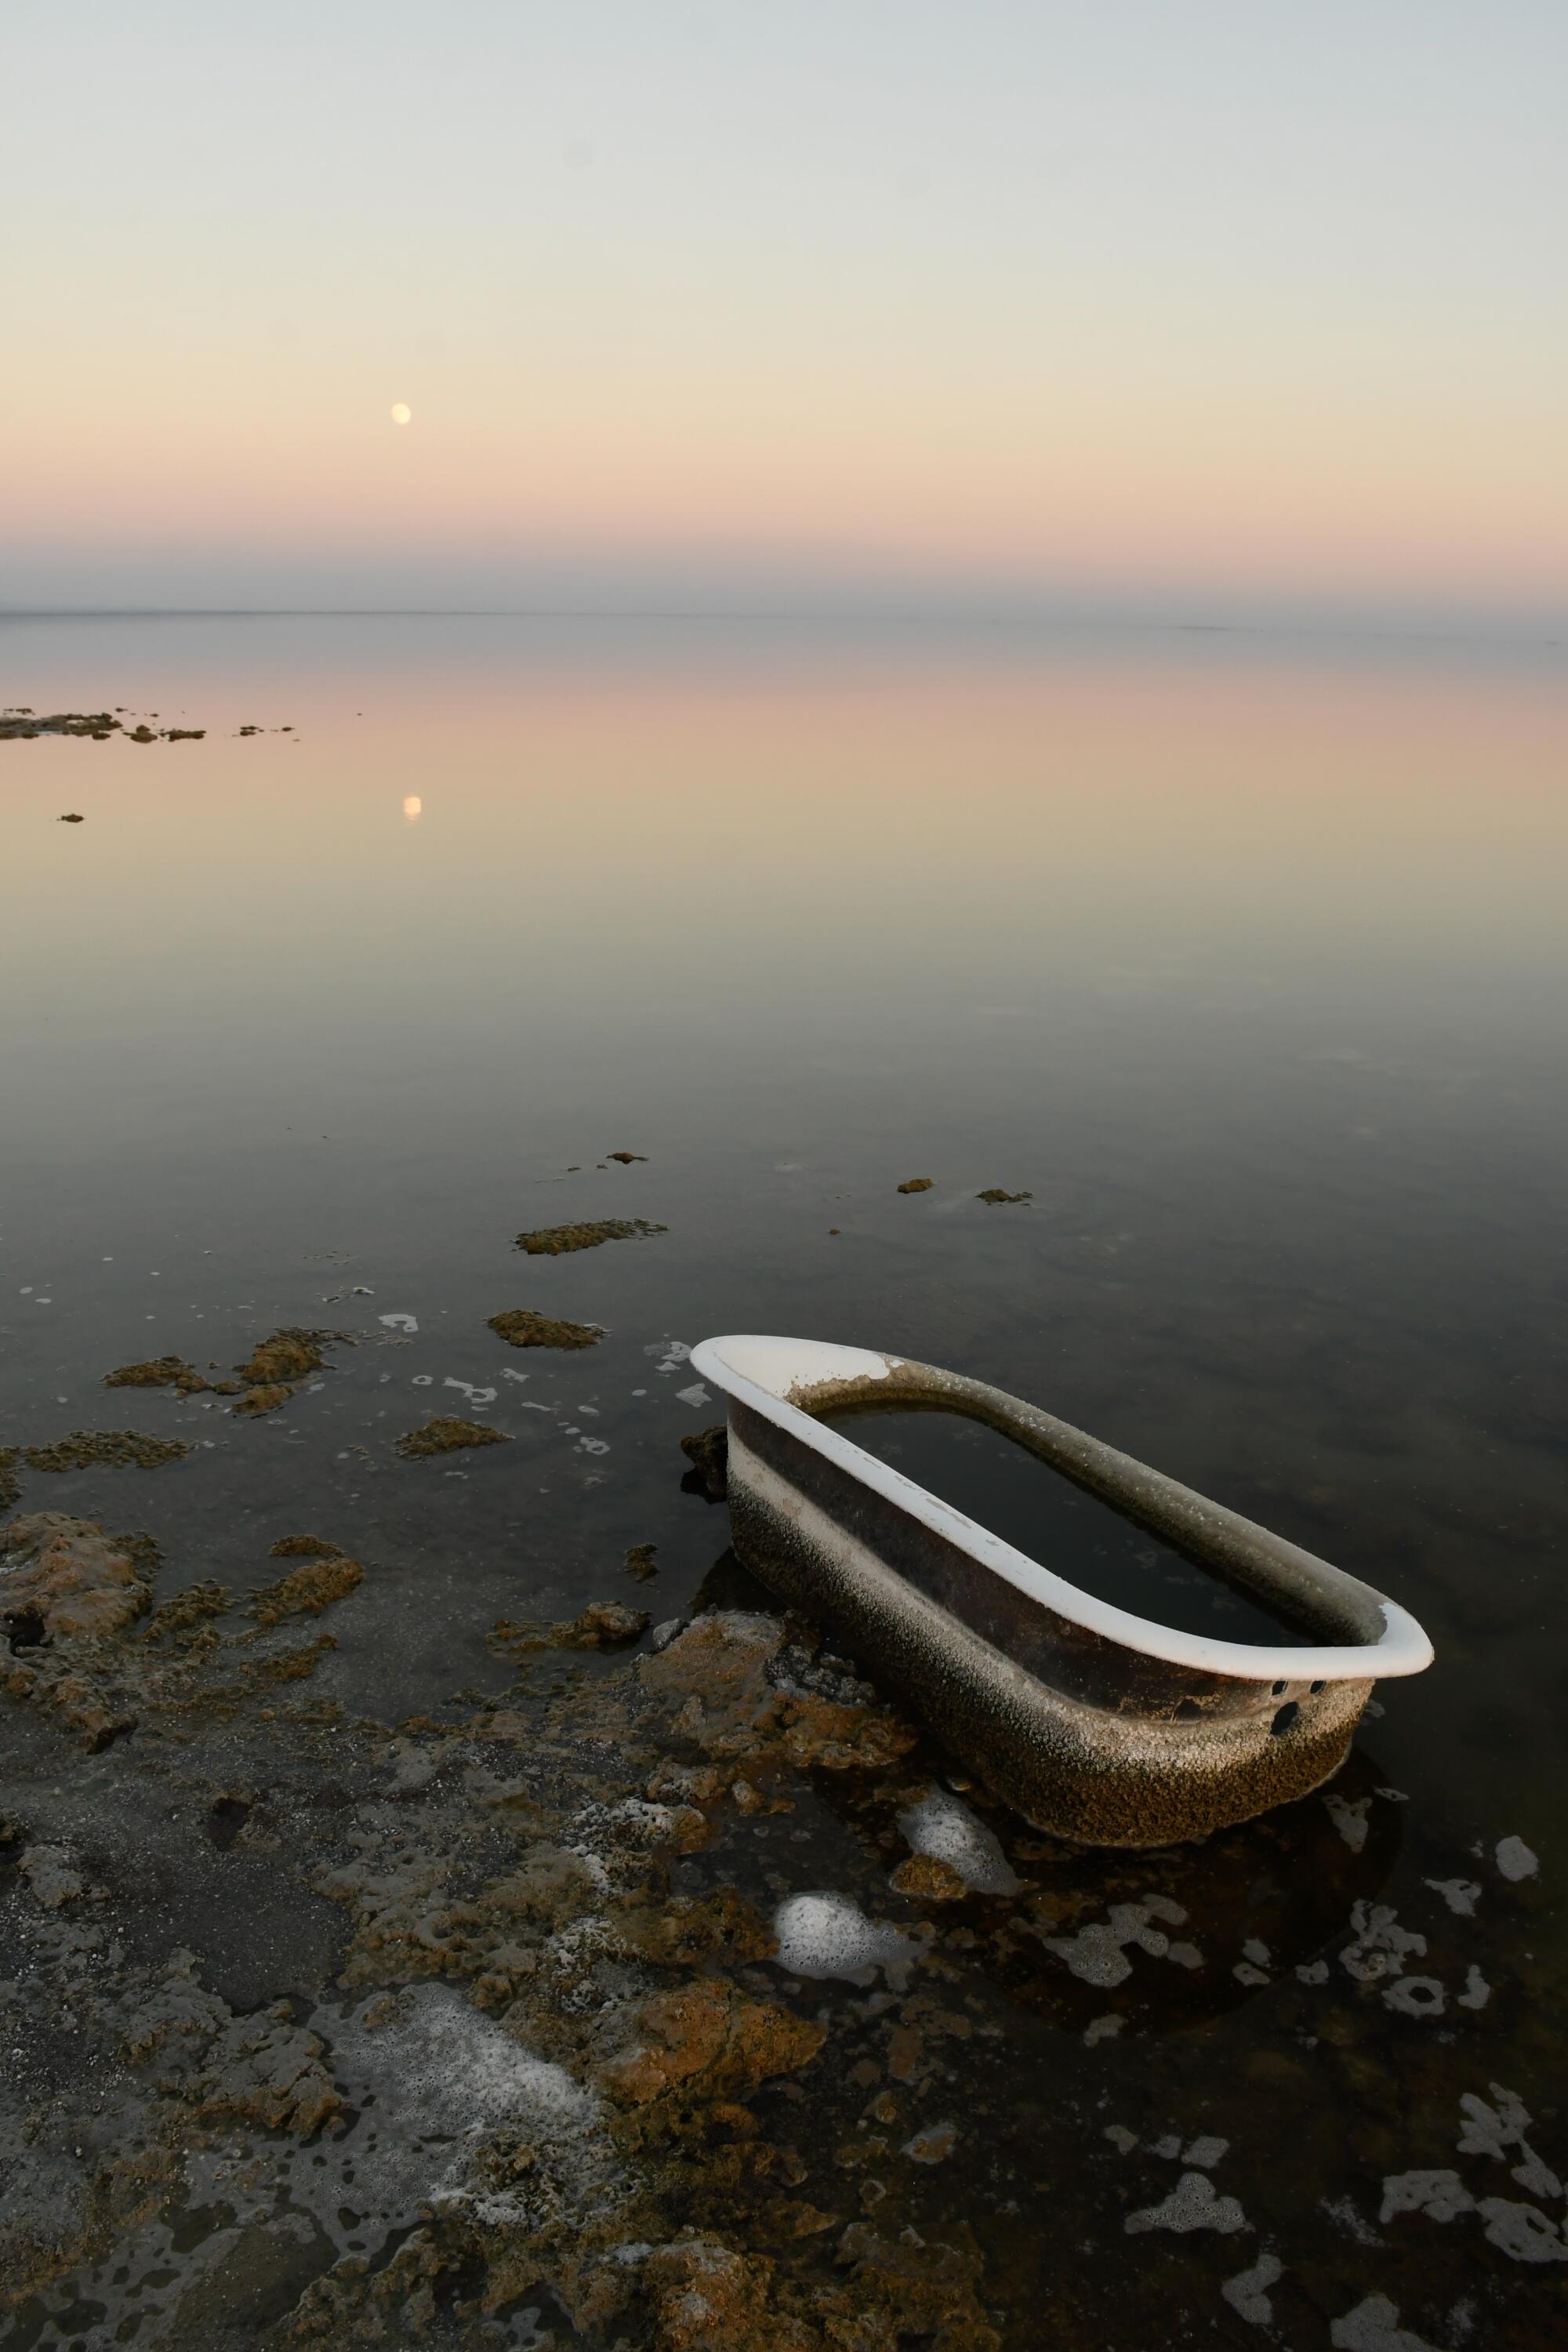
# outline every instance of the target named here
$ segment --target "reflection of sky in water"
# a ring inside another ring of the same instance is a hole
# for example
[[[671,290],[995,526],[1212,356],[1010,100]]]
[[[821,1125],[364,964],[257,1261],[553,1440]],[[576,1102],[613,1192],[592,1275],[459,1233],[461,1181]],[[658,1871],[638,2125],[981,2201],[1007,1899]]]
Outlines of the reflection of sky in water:
[[[82,622],[0,627],[0,702],[135,709],[209,729],[200,744],[38,741],[0,746],[5,1165],[0,1305],[6,1436],[122,1422],[95,1378],[127,1357],[173,1350],[226,1364],[274,1323],[333,1324],[361,1337],[285,1415],[243,1433],[207,1400],[139,1395],[136,1423],[199,1441],[177,1480],[138,1480],[137,1513],[194,1571],[253,1583],[255,1537],[286,1476],[294,1517],[350,1513],[382,1570],[323,1675],[361,1706],[397,1710],[498,1673],[479,1635],[499,1612],[570,1616],[633,1542],[658,1544],[658,1613],[679,1612],[722,1550],[722,1516],[680,1490],[677,1437],[717,1413],[690,1390],[684,1349],[710,1330],[771,1328],[894,1348],[997,1381],[1339,1561],[1411,1606],[1437,1643],[1432,1673],[1382,1690],[1334,1801],[1178,1856],[1015,1863],[1057,1906],[1009,1962],[1008,1999],[1129,2072],[1105,2114],[1147,2151],[1201,2117],[1215,2063],[1327,2147],[1353,2107],[1369,2178],[1458,2164],[1470,2202],[1442,2232],[1418,2201],[1361,2225],[1459,2265],[1527,2226],[1481,2209],[1510,2189],[1503,2163],[1453,2154],[1461,2099],[1499,2080],[1539,2114],[1563,1945],[1542,1906],[1567,1850],[1556,1608],[1564,1458],[1562,1024],[1568,699],[1560,670],[1169,641],[796,640],[753,628],[437,621]],[[1145,2245],[1206,2242],[1202,2165],[1172,2159],[1131,2192]],[[489,1417],[514,1443],[402,1475],[387,1444],[433,1411]],[[581,1356],[509,1355],[485,1320],[514,1305],[607,1327]],[[1289,2262],[1287,2196],[1265,2226],[1278,2120],[1213,2171]],[[614,1214],[669,1230],[561,1259],[519,1257],[519,1230]],[[1226,2254],[1237,2341],[1274,2289],[1255,2235]],[[1362,1988],[1350,2042],[1309,2005],[1329,1983]],[[56,1480],[58,1508],[108,1509],[103,1476]],[[982,1205],[984,1186],[1033,1192],[1028,1205]]]

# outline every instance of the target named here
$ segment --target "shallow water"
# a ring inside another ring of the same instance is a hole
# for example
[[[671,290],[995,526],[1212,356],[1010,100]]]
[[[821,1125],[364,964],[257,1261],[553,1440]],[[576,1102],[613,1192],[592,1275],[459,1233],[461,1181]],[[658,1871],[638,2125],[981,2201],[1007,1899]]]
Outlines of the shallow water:
[[[1514,2148],[1461,2152],[1462,2099],[1521,2098],[1543,2166],[1565,2168],[1562,1579],[1567,1414],[1562,1046],[1568,679],[1562,656],[1257,639],[487,619],[0,620],[0,704],[155,711],[204,740],[0,743],[1,1444],[126,1425],[191,1444],[173,1467],[25,1475],[22,1503],[151,1528],[163,1549],[158,1597],[210,1577],[242,1593],[270,1580],[275,1537],[317,1527],[368,1565],[310,1681],[313,1701],[387,1723],[515,1683],[484,1637],[496,1618],[563,1620],[605,1599],[679,1618],[702,1591],[766,1605],[726,1561],[724,1513],[685,1487],[679,1437],[721,1417],[684,1361],[709,1332],[771,1329],[891,1349],[995,1381],[1358,1572],[1415,1612],[1438,1651],[1426,1676],[1383,1687],[1334,1800],[1154,1864],[1024,1854],[1004,1812],[987,1814],[1059,1927],[948,1952],[985,2027],[947,2047],[947,2108],[987,2116],[982,2151],[909,2175],[943,2225],[973,2229],[1005,2341],[1026,2347],[1046,2294],[1062,2341],[1387,2345],[1543,2344],[1562,2265],[1483,2200],[1564,2215]],[[282,1892],[267,1934],[174,1852],[146,1953],[183,1942],[237,2011],[285,1995],[350,2019],[326,1929]],[[5,1696],[2,1811],[93,1857],[97,1813],[132,1797],[139,1734],[87,1760]],[[99,1386],[114,1365],[170,1351],[225,1370],[279,1325],[352,1334],[280,1412],[241,1422],[219,1397]],[[914,1920],[866,1860],[893,1817],[834,1776],[766,1849],[773,1875]],[[132,2340],[77,2311],[72,2273],[30,2302],[9,2345]],[[486,1318],[515,1306],[605,1327],[599,1345],[568,1356],[502,1346]],[[511,1442],[420,1463],[391,1449],[432,1412],[484,1420]],[[667,1229],[559,1257],[520,1255],[519,1231],[613,1216]],[[1447,2168],[1463,2179],[1454,2219],[1387,2204],[1386,2179]],[[27,1890],[0,1864],[7,1979],[35,1969]],[[1377,1906],[1426,1948],[1355,1973]],[[299,2225],[277,2310],[340,2249]],[[569,2333],[550,2294],[532,2294],[505,2341]],[[203,2340],[193,2305],[135,2341]],[[658,1576],[639,1587],[622,1558],[653,1543]],[[1161,1937],[1203,1948],[1202,1970],[1170,1965]],[[1228,2143],[1224,2161],[1178,2160],[1204,2134]],[[1184,2170],[1243,2212],[1216,2221]]]

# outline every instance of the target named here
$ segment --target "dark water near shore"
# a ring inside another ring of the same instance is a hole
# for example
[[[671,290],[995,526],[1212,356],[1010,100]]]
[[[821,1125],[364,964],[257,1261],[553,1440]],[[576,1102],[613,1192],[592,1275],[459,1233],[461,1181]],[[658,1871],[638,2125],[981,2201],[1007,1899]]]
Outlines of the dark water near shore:
[[[22,1503],[147,1526],[163,1547],[165,1584],[266,1582],[274,1537],[321,1523],[373,1567],[315,1680],[351,1709],[388,1721],[509,1682],[483,1637],[497,1616],[564,1619],[605,1598],[677,1616],[726,1580],[724,1514],[683,1488],[679,1436],[721,1417],[683,1359],[710,1332],[770,1329],[894,1349],[995,1381],[1360,1573],[1414,1610],[1437,1646],[1430,1674],[1381,1689],[1351,1768],[1352,1829],[1318,1800],[1298,1843],[1190,1857],[1192,1920],[1275,1906],[1209,2003],[1154,1960],[1131,2029],[1084,2041],[1104,2004],[1089,1976],[989,1973],[1017,2043],[989,2098],[1015,2170],[931,2176],[1022,2298],[1062,2168],[1130,2118],[1145,2148],[1207,2128],[1231,2144],[1215,2183],[1255,2216],[1245,2233],[1158,2222],[1124,2235],[1121,2176],[1107,2176],[1100,2250],[1051,2254],[1105,2310],[1103,2341],[1526,2347],[1554,2340],[1565,2208],[1500,2154],[1459,2153],[1462,2097],[1522,2099],[1541,2159],[1567,2168],[1563,1571],[1568,1511],[1568,1224],[1564,1210],[1568,674],[1562,658],[1230,639],[790,632],[780,625],[389,618],[0,622],[0,704],[157,712],[203,741],[0,743],[0,1445],[128,1425],[192,1444],[174,1468],[29,1477]],[[353,1334],[284,1412],[246,1424],[214,1399],[99,1386],[125,1360],[172,1352],[226,1370],[279,1325]],[[1362,1933],[1373,1902],[1426,1937],[1436,2014],[1347,1976],[1321,1993],[1294,1973]],[[514,1306],[605,1326],[602,1343],[574,1356],[508,1350],[485,1325]],[[511,1443],[410,1465],[391,1444],[433,1412],[482,1417]],[[558,1258],[519,1255],[520,1230],[610,1216],[668,1230]],[[1450,2168],[1471,2194],[1458,2218],[1378,2210],[1387,2175]],[[1534,2207],[1543,2230],[1483,2214],[1485,2198]],[[659,1576],[639,1591],[622,1557],[648,1542]],[[1134,2187],[1152,2210],[1177,2175]]]

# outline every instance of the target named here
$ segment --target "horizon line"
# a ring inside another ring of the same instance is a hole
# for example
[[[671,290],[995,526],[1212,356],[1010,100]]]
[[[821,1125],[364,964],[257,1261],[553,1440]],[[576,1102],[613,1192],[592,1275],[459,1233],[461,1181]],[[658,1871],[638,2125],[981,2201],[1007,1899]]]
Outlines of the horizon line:
[[[507,618],[591,621],[818,622],[836,625],[869,622],[1005,624],[1088,630],[1118,627],[1182,634],[1254,636],[1347,634],[1409,642],[1426,639],[1489,639],[1551,646],[1568,644],[1568,623],[1431,616],[1405,623],[1373,618],[1363,608],[1349,607],[1292,615],[1288,610],[1249,620],[1182,617],[1171,614],[981,608],[971,605],[919,606],[869,605],[826,609],[802,606],[533,605],[426,606],[302,605],[28,605],[0,603],[0,622],[49,619],[341,618]]]

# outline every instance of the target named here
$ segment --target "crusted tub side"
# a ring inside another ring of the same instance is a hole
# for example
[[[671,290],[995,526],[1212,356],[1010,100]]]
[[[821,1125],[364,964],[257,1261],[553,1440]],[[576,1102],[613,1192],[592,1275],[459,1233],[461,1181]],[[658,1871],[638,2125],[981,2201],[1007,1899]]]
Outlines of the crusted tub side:
[[[1340,1769],[1373,1684],[1341,1680],[1260,1708],[1257,1685],[1237,1690],[1249,1711],[1224,1713],[1226,1692],[1206,1676],[1189,1700],[1193,1719],[1184,1719],[1180,1668],[1157,1707],[1089,1705],[1026,1671],[902,1575],[809,1496],[777,1463],[765,1460],[731,1424],[729,1508],[739,1557],[779,1593],[840,1635],[870,1668],[900,1692],[950,1748],[1013,1808],[1047,1832],[1098,1846],[1151,1847],[1199,1838],[1309,1794]]]

